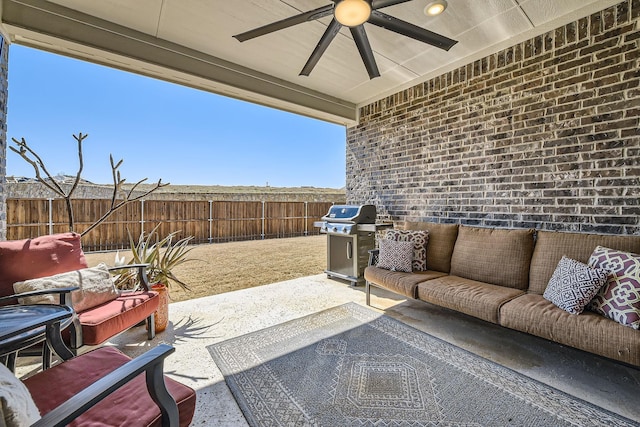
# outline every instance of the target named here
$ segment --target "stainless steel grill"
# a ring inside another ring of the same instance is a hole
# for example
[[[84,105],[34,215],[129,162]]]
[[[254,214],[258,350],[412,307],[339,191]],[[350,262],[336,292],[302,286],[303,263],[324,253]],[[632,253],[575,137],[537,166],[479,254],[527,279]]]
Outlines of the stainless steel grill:
[[[320,222],[315,222],[314,226],[319,227],[321,233],[327,234],[327,268],[325,272],[328,276],[350,281],[352,285],[364,284],[364,270],[368,262],[368,250],[375,248],[376,216],[376,207],[372,205],[363,205],[359,206],[349,205],[333,205]]]

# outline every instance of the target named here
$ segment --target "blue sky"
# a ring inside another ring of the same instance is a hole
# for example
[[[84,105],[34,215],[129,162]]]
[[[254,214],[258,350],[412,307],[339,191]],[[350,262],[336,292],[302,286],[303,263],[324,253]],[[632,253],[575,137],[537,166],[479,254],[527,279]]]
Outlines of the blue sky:
[[[166,82],[12,44],[9,53],[8,139],[24,137],[33,149],[40,154],[51,173],[75,174],[77,167],[76,143],[72,135],[81,132],[89,135],[83,146],[85,162],[83,178],[98,183],[111,183],[109,153],[113,154],[115,160],[124,159],[121,169],[122,176],[131,182],[147,177],[151,183],[159,179],[174,184],[233,185],[307,186],[339,188],[345,186],[345,127],[228,98]],[[7,149],[7,175],[34,177],[32,167],[11,151]]]

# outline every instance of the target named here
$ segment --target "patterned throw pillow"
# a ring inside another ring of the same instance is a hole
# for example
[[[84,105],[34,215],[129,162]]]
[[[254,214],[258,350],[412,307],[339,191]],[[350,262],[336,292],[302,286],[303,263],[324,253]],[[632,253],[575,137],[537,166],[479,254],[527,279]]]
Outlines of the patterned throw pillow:
[[[640,329],[640,255],[598,246],[592,254],[589,260],[589,267],[606,269],[610,273],[607,282],[588,305],[587,309],[594,311],[617,322],[635,329]]]
[[[572,314],[580,314],[595,295],[606,282],[608,274],[606,270],[602,269],[592,268],[585,264],[563,256],[556,268],[543,294],[544,298],[548,300],[560,308]]]
[[[426,250],[429,236],[427,231],[394,230],[387,230],[386,235],[386,239],[398,241],[408,241],[414,243],[412,269],[415,271],[423,271],[427,270]]]
[[[381,239],[379,242],[379,253],[377,267],[393,271],[412,272],[412,263],[414,247],[413,242],[397,241],[386,239]]]

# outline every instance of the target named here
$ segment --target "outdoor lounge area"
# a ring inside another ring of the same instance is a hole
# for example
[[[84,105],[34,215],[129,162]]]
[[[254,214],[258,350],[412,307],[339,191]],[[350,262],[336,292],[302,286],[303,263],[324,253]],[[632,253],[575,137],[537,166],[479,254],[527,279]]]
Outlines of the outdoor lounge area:
[[[113,367],[149,355],[162,355],[168,389],[177,401],[182,425],[298,425],[313,421],[329,426],[356,423],[435,421],[466,422],[472,419],[480,425],[584,425],[637,425],[640,415],[635,396],[640,380],[633,329],[593,312],[569,314],[537,295],[464,278],[484,273],[485,280],[513,284],[517,277],[529,283],[529,276],[519,263],[551,258],[548,269],[531,268],[530,278],[548,277],[562,252],[584,261],[597,241],[612,247],[637,249],[637,239],[602,235],[537,231],[536,250],[532,250],[533,230],[499,229],[428,223],[414,224],[420,231],[405,230],[406,224],[398,224],[379,238],[378,263],[365,268],[366,288],[321,274],[169,304],[169,324],[154,337],[140,323],[92,348],[74,349],[75,358],[47,333],[47,341],[64,362],[39,372],[48,358],[17,357],[16,374],[28,385],[38,406],[55,407],[46,390],[51,381],[66,383],[65,389],[82,389]],[[401,272],[387,269],[381,262],[390,235],[420,233],[419,248],[425,249],[430,271]],[[537,320],[525,322],[535,329],[519,331],[498,324],[509,317],[501,312],[518,298],[537,299]],[[26,281],[27,283],[51,282],[56,278],[80,277],[86,280],[59,282],[67,288],[77,282],[87,298],[92,290],[90,273],[102,266]],[[84,259],[77,236],[58,235],[56,251],[58,260]],[[52,252],[45,244],[52,236],[32,240],[23,256],[33,257],[33,252]],[[20,305],[0,308],[0,330],[6,335],[9,310],[19,310]],[[98,419],[109,419],[110,400],[99,404]],[[65,382],[76,375],[78,366],[93,372],[91,377]],[[300,247],[319,236],[284,240]],[[139,410],[119,402],[119,414],[136,414]],[[70,307],[43,305],[41,311],[57,309],[70,317]],[[114,395],[116,403],[132,392],[129,387]],[[427,292],[440,292],[441,298],[428,303]],[[147,409],[156,407],[147,396],[140,404]],[[145,395],[142,377],[138,377],[137,393]],[[492,303],[491,293],[509,296]],[[89,254],[94,263],[108,254]],[[88,411],[83,421],[96,418],[96,412]],[[22,312],[27,313],[39,305],[24,305]],[[3,241],[2,259],[11,253]],[[589,328],[571,327],[583,320]],[[535,328],[550,333],[539,338]],[[462,264],[475,266],[466,272],[461,269]],[[378,288],[384,282],[393,292]],[[575,337],[569,342],[563,342],[563,336]],[[0,348],[6,354],[5,338]],[[518,259],[507,261],[512,252]]]

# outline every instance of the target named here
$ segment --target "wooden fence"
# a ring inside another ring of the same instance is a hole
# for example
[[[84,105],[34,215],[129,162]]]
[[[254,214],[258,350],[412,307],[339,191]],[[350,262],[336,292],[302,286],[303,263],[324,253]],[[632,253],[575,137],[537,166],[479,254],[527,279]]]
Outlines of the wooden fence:
[[[302,236],[318,234],[319,230],[312,225],[327,213],[332,202],[272,202],[250,201],[176,201],[148,200],[131,203],[113,214],[103,223],[83,237],[83,248],[87,251],[112,250],[129,248],[128,231],[136,241],[143,229],[147,233],[159,224],[159,234],[163,236],[174,231],[179,231],[179,237],[194,236],[193,243],[207,243]],[[64,201],[60,199],[7,199],[7,240],[15,240],[68,231],[68,217]],[[81,232],[86,229],[107,210],[111,200],[79,199],[72,201],[75,218],[75,232]]]

